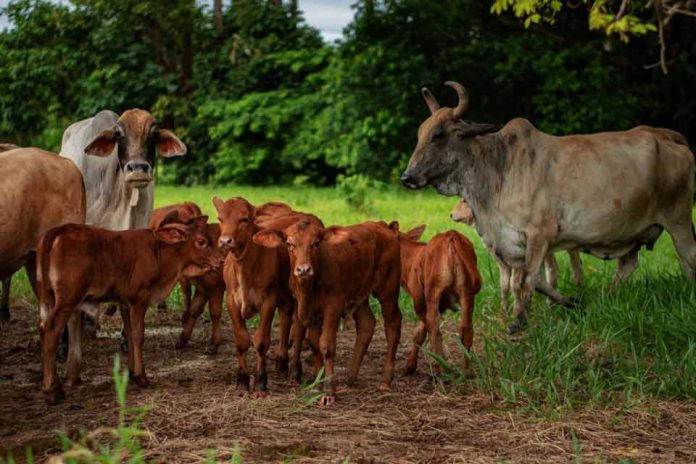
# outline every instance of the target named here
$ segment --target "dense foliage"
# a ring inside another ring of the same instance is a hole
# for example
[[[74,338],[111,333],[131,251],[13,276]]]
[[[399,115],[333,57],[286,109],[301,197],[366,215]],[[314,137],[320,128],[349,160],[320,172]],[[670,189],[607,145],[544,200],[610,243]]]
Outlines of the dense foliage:
[[[428,113],[418,90],[427,84],[443,104],[452,104],[456,96],[441,83],[455,78],[471,91],[470,119],[500,123],[517,116],[529,117],[539,128],[557,134],[625,129],[638,123],[671,127],[696,140],[696,21],[688,16],[674,18],[670,26],[670,75],[662,75],[655,32],[650,30],[626,43],[620,37],[589,30],[587,10],[563,8],[553,12],[553,21],[523,22],[505,14],[491,14],[491,3],[474,0],[357,0],[354,17],[338,44],[324,44],[318,32],[305,23],[296,1],[262,0],[235,0],[217,16],[206,3],[198,4],[191,0],[73,0],[69,6],[43,0],[13,0],[5,11],[13,26],[0,33],[0,139],[58,150],[63,129],[70,123],[106,107],[118,111],[135,106],[150,109],[167,127],[173,127],[189,147],[190,155],[161,167],[160,180],[177,183],[228,182],[256,184],[285,183],[333,184],[339,176],[344,187],[352,182],[393,181],[413,149],[417,128]]]

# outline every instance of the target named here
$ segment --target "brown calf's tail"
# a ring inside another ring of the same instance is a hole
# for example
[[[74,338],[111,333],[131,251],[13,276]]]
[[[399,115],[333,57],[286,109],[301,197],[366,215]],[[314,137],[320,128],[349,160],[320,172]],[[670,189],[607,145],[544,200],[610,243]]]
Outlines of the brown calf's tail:
[[[482,286],[482,279],[477,268],[477,259],[471,243],[459,233],[454,231],[447,232],[447,242],[450,249],[451,255],[454,259],[453,267],[457,286],[467,281],[470,285],[472,294],[478,294]]]
[[[37,279],[39,298],[39,305],[40,311],[50,311],[54,304],[54,294],[52,290],[49,274],[50,266],[50,255],[54,241],[64,227],[60,226],[50,230],[43,235],[39,242],[37,249]],[[40,318],[40,326],[43,326],[43,322]]]

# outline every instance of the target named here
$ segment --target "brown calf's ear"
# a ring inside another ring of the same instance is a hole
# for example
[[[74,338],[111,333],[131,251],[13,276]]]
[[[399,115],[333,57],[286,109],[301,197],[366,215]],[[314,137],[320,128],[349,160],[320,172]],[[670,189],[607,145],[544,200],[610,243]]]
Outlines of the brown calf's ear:
[[[111,155],[116,143],[116,138],[112,130],[103,131],[87,145],[84,151],[86,154],[95,156],[104,157]]]
[[[178,211],[175,209],[173,209],[166,214],[164,218],[160,221],[159,226],[160,227],[162,227],[167,224],[174,223],[180,223],[181,221],[179,217]]]
[[[326,230],[324,234],[324,241],[331,245],[335,245],[343,243],[351,239],[351,235],[349,231],[344,229],[333,229],[331,230]]]
[[[223,209],[224,205],[224,201],[217,196],[213,196],[212,201],[217,211],[219,212]]]
[[[162,226],[155,230],[154,232],[158,240],[170,245],[182,242],[189,238],[189,234],[187,228],[182,224],[177,224],[175,223]]]
[[[413,229],[406,233],[406,236],[411,240],[415,241],[419,240],[424,232],[426,226],[425,224],[421,224]]]
[[[280,232],[266,229],[258,232],[253,236],[253,242],[259,245],[263,246],[267,248],[275,248],[281,245],[284,241],[280,234],[283,232]]]
[[[208,215],[203,215],[195,217],[188,221],[187,225],[191,225],[197,228],[203,228],[207,226]]]
[[[158,141],[157,143],[160,156],[167,157],[182,156],[187,153],[187,147],[171,131],[164,129],[160,129],[158,135]]]

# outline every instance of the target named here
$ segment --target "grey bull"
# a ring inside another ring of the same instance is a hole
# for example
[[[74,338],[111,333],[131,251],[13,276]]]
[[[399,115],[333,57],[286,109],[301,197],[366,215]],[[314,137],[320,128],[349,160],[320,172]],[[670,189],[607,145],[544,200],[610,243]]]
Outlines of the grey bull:
[[[401,178],[406,187],[417,189],[431,184],[443,195],[461,197],[472,207],[478,232],[484,242],[505,264],[514,269],[519,277],[512,280],[516,318],[510,326],[510,332],[517,332],[524,323],[534,287],[539,285],[539,271],[548,253],[563,250],[579,249],[604,259],[627,258],[644,245],[651,245],[664,228],[672,237],[684,274],[692,280],[696,269],[696,237],[691,218],[693,204],[694,156],[682,135],[669,130],[642,126],[623,132],[609,132],[586,135],[554,136],[541,132],[525,119],[515,118],[502,127],[463,121],[462,117],[468,106],[468,93],[459,83],[447,82],[458,92],[459,102],[456,108],[440,107],[430,91],[422,89],[432,115],[419,127],[417,145]],[[561,303],[569,300],[548,286],[546,290]]]

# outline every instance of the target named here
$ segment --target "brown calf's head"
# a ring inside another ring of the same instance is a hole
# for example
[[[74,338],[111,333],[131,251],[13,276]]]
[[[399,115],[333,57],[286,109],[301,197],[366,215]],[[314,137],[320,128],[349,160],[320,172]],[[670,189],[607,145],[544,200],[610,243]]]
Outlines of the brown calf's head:
[[[225,251],[229,251],[236,255],[241,255],[251,241],[256,230],[254,223],[256,215],[256,208],[243,198],[235,197],[224,201],[215,195],[213,202],[217,211],[220,225],[220,236],[218,242],[219,246]]]
[[[207,216],[196,216],[183,223],[179,217],[177,211],[171,211],[153,232],[159,241],[172,246],[179,246],[177,256],[183,264],[182,273],[185,277],[196,277],[201,276],[210,271],[219,269],[224,264],[224,255],[215,245],[208,229]]]
[[[482,135],[499,130],[500,126],[488,124],[481,124],[463,121],[462,117],[469,105],[468,93],[462,85],[448,80],[445,84],[455,89],[459,98],[458,104],[455,108],[441,107],[431,92],[426,88],[422,88],[422,93],[432,115],[422,123],[418,131],[418,141],[407,168],[401,176],[402,183],[411,189],[418,189],[423,187],[427,184],[435,184],[439,189],[443,182],[437,182],[452,175],[461,157],[460,153],[465,150],[466,146],[475,136]],[[455,193],[449,188],[439,193],[450,195]]]
[[[139,109],[132,109],[126,111],[121,115],[113,128],[103,131],[93,139],[85,149],[85,153],[96,156],[105,157],[110,155],[117,146],[118,159],[126,181],[132,188],[144,188],[152,181],[155,162],[156,148],[161,156],[166,157],[181,156],[186,154],[187,148],[171,131],[159,128],[155,120],[149,112]]]
[[[468,203],[464,200],[460,199],[450,214],[450,217],[453,221],[462,223],[472,226],[474,223],[474,215],[472,210]]]

